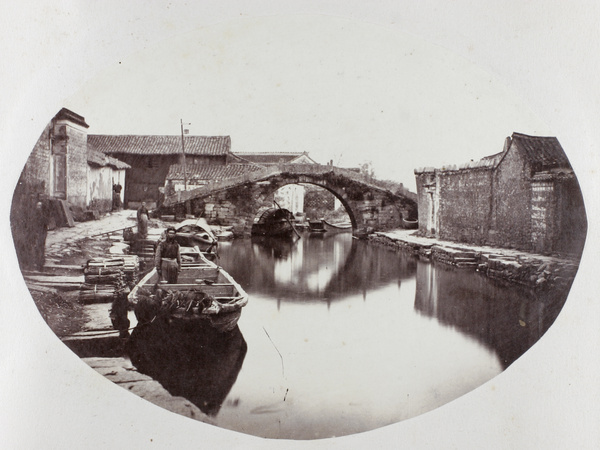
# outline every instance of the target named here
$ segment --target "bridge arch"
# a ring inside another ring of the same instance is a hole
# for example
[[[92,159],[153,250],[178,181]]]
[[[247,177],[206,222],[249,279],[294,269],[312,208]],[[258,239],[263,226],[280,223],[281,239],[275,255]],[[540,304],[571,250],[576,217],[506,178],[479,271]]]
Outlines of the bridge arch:
[[[265,200],[264,205],[273,203],[267,199],[274,197],[275,193],[280,189],[286,186],[293,185],[297,185],[301,186],[306,185],[310,185],[319,187],[330,193],[339,200],[349,217],[353,228],[357,228],[358,224],[354,212],[348,202],[340,192],[328,186],[313,180],[309,181],[298,182],[291,180],[283,180],[279,183],[273,184],[270,185],[270,193],[268,190],[266,196],[267,200]]]
[[[291,184],[312,184],[325,189],[339,199],[349,215],[355,235],[371,230],[376,231],[403,227],[403,218],[415,216],[417,206],[416,195],[407,191],[394,194],[381,185],[357,172],[332,166],[288,164],[249,173],[243,176],[210,183],[204,186],[191,190],[178,192],[165,199],[165,206],[174,206],[187,202],[202,202],[204,206],[204,215],[210,223],[233,226],[235,234],[249,234],[253,220],[260,206],[272,199],[275,192],[282,187]]]

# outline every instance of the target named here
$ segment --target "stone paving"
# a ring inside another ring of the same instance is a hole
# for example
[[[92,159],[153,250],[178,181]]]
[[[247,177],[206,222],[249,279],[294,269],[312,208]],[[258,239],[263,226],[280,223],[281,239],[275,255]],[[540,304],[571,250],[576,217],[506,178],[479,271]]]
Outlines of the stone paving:
[[[97,220],[82,222],[76,222],[74,227],[64,227],[55,229],[49,231],[46,239],[46,260],[57,260],[69,254],[78,241],[86,238],[95,237],[101,238],[102,233],[107,233],[114,230],[120,230],[126,227],[132,227],[135,232],[136,226],[136,210],[122,210],[109,213]]]

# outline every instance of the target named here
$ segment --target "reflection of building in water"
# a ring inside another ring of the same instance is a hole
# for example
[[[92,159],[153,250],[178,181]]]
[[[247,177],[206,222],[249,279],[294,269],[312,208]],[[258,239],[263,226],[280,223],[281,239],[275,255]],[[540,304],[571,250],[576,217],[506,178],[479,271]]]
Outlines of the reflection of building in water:
[[[296,251],[291,251],[283,258],[275,259],[273,271],[275,282],[280,284],[287,285],[294,284],[298,276],[302,269],[304,254],[304,250],[302,245],[296,245],[294,249]]]
[[[276,284],[282,286],[293,286],[303,292],[320,297],[325,291],[333,277],[338,273],[344,263],[352,245],[351,236],[335,239],[321,238],[307,238],[301,240],[287,258],[274,260],[274,276]]]
[[[429,316],[436,317],[437,313],[438,293],[437,282],[433,265],[428,264],[426,265],[419,265],[419,270],[417,270],[417,275],[416,296],[415,303],[418,304],[417,309],[422,308],[422,312]]]
[[[541,297],[520,287],[501,285],[485,277],[468,271],[462,277],[460,271],[444,265],[437,265],[419,261],[417,267],[415,303],[415,310],[425,315],[436,319],[441,323],[455,328],[465,334],[473,337],[496,351],[505,367],[511,364],[535,343],[553,323],[564,303],[568,289],[560,292],[551,292]]]

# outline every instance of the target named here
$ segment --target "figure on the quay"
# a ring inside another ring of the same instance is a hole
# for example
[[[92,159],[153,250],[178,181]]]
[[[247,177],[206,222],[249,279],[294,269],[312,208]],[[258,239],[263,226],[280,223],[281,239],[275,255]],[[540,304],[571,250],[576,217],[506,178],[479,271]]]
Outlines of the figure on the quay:
[[[176,231],[174,227],[168,227],[166,231],[166,238],[164,241],[160,241],[156,249],[155,256],[155,264],[160,280],[166,280],[168,284],[173,284],[177,283],[178,274],[181,270],[181,263],[180,246],[176,239]]]
[[[112,210],[114,211],[118,211],[122,209],[121,193],[122,187],[119,183],[113,185],[113,195]]]
[[[138,233],[140,238],[146,238],[148,234],[148,230],[149,212],[146,207],[146,203],[143,201],[137,211],[137,215]]]
[[[42,200],[38,200],[35,206],[35,210],[30,224],[31,228],[32,248],[33,252],[32,261],[38,270],[42,270],[45,263],[45,246],[48,229],[48,209],[46,204]]]

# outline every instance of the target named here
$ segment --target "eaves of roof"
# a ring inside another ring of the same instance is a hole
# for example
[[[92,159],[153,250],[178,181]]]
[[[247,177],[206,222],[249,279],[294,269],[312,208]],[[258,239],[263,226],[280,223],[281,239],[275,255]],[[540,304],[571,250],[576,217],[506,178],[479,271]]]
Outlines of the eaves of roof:
[[[128,169],[132,167],[130,165],[115,158],[109,156],[97,151],[88,148],[87,155],[87,160],[88,164],[103,167],[109,166],[118,169]]]
[[[108,154],[160,155],[180,154],[184,149],[186,155],[199,155],[218,156],[225,155],[230,152],[231,144],[230,136],[184,136],[183,147],[181,136],[165,135],[90,135],[88,137],[88,145],[93,149]]]
[[[200,164],[187,164],[184,166],[180,164],[174,164],[170,166],[166,179],[169,180],[180,180],[184,178],[184,169],[185,175],[188,179],[205,180],[211,180],[213,181],[232,178],[243,175],[249,172],[253,172],[263,170],[259,167],[252,164],[234,164],[222,165]]]

